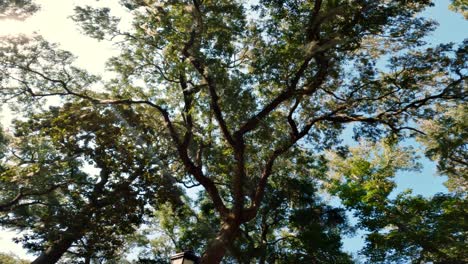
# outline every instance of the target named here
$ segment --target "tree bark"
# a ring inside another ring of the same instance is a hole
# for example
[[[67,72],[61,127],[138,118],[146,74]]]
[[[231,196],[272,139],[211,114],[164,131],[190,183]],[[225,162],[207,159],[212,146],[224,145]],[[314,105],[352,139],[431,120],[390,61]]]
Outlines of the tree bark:
[[[221,230],[218,235],[208,246],[206,250],[201,259],[201,264],[217,264],[221,262],[223,258],[226,253],[228,246],[236,239],[239,234],[240,226],[240,222],[236,222],[232,221],[233,222],[227,222],[223,224]]]
[[[67,235],[63,235],[63,237],[56,241],[50,246],[38,257],[30,264],[49,264],[56,263],[77,239],[78,239],[83,235],[75,234],[71,234]]]

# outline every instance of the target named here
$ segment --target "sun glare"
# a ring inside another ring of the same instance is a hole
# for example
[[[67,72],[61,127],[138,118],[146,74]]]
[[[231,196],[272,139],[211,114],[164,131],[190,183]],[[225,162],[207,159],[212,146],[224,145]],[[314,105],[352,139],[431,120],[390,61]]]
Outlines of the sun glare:
[[[33,26],[28,23],[27,21],[23,21],[11,19],[7,19],[3,20],[0,20],[0,36],[15,35],[22,34],[27,35],[31,35],[33,34],[35,30]]]

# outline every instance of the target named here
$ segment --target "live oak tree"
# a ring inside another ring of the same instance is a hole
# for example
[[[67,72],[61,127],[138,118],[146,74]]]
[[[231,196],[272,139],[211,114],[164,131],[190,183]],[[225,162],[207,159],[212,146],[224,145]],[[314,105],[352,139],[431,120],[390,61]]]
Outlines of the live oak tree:
[[[325,206],[316,197],[315,188],[324,188],[326,167],[315,171],[326,150],[334,150],[346,157],[346,148],[340,145],[340,136],[347,124],[353,124],[356,137],[372,139],[389,138],[396,142],[423,133],[417,123],[437,115],[441,108],[466,104],[466,43],[429,46],[423,38],[435,28],[435,22],[417,15],[432,3],[427,0],[385,1],[366,0],[260,1],[255,2],[214,0],[173,1],[123,0],[121,4],[131,12],[133,29],[128,31],[119,28],[119,19],[112,16],[110,8],[77,7],[73,18],[87,35],[98,39],[115,41],[122,53],[108,61],[108,69],[114,76],[108,81],[72,65],[74,56],[41,38],[10,37],[2,39],[0,54],[0,94],[6,99],[15,101],[18,109],[34,122],[34,118],[62,113],[67,116],[96,106],[96,115],[74,115],[76,124],[61,121],[49,126],[19,124],[18,131],[26,131],[23,138],[48,142],[41,152],[71,155],[82,148],[94,150],[88,157],[101,172],[108,170],[115,177],[101,194],[99,183],[107,181],[106,173],[90,178],[91,182],[72,188],[59,187],[40,199],[52,199],[63,214],[83,214],[83,223],[95,223],[97,228],[118,228],[118,233],[129,233],[142,220],[135,204],[151,204],[154,209],[167,200],[179,203],[170,193],[183,194],[177,189],[197,185],[203,191],[198,199],[172,208],[196,207],[189,212],[196,223],[211,228],[198,246],[203,252],[202,263],[219,263],[227,254],[226,261],[242,261],[243,252],[256,251],[264,254],[263,261],[267,261],[265,252],[271,252],[279,262],[303,260],[319,263],[323,253],[335,255],[333,261],[341,263],[352,260],[339,250],[339,238],[345,228],[341,210]],[[34,168],[42,164],[32,159],[29,166],[10,165],[20,180],[63,185],[73,183],[79,178],[87,179],[81,161],[61,158],[57,160],[79,164],[53,164],[52,171],[41,175]],[[75,236],[68,245],[78,246],[83,236],[83,250],[99,230],[85,230],[53,222],[52,227],[15,225],[16,219],[10,226],[34,231],[41,252],[58,240],[50,235]],[[364,186],[350,184],[347,188],[361,188],[351,205],[382,196],[382,212],[391,211],[393,204],[385,203],[389,185],[373,190],[371,181]],[[120,195],[119,185],[129,189],[134,182],[140,184],[137,189],[151,196],[153,189],[162,186],[161,182],[145,181],[148,174],[166,184],[163,200],[152,204],[149,197]],[[106,207],[123,206],[122,211],[110,210],[115,219],[125,219],[121,227],[113,223],[98,223],[86,210],[96,210],[96,217],[106,217]],[[9,186],[2,197],[16,205],[24,204],[22,190]],[[65,108],[42,109],[42,105],[51,97],[60,98]],[[6,222],[11,216],[23,220],[41,216],[41,212],[5,214]],[[89,125],[95,121],[103,130],[103,145],[85,139],[89,130],[91,137],[98,137],[101,131]],[[54,139],[54,133],[80,139],[73,145],[61,146],[60,136]],[[112,204],[100,207],[92,202],[95,194]],[[312,238],[329,243],[329,247],[310,247]],[[148,162],[153,159],[168,161],[167,166],[152,167]],[[286,247],[284,254],[274,246],[277,242]],[[287,215],[275,222],[275,214],[282,215],[281,206]],[[292,234],[279,234],[274,228],[286,230]],[[41,211],[53,210],[52,206],[39,207]],[[69,175],[73,167],[81,176]],[[250,260],[261,260],[262,256],[250,256]],[[84,257],[90,251],[76,252]],[[127,155],[140,166],[126,160]],[[266,236],[251,236],[255,231]],[[145,138],[140,149],[138,139]],[[387,246],[388,251],[401,249]],[[26,151],[31,146],[24,140]],[[291,191],[295,185],[301,192]],[[120,117],[122,111],[130,117]]]
[[[444,194],[438,194],[430,198],[425,198],[421,196],[412,196],[408,194],[403,194],[390,201],[387,208],[377,217],[370,219],[367,225],[372,232],[367,238],[367,244],[363,253],[368,256],[371,263],[407,262],[416,263],[426,262],[463,264],[468,261],[466,250],[467,227],[465,219],[467,214],[466,207],[468,205],[464,196]]]
[[[243,225],[237,241],[228,247],[229,253],[223,258],[223,263],[292,263],[296,262],[317,263],[354,263],[350,255],[341,251],[341,235],[354,231],[347,223],[344,210],[327,205],[318,198],[316,178],[300,173],[296,179],[288,179],[280,175],[271,179],[267,187],[263,203],[255,220]],[[220,221],[216,219],[215,210],[207,197],[203,195],[198,198],[199,212],[195,212],[189,208],[184,208],[182,214],[174,214],[173,207],[167,206],[161,207],[156,213],[155,223],[151,225],[157,229],[156,238],[150,239],[140,236],[139,246],[145,248],[139,255],[140,262],[153,260],[149,263],[166,263],[169,258],[169,253],[187,248],[202,250],[207,243],[216,235],[213,225],[218,226]],[[318,166],[314,171],[313,175],[321,178]]]
[[[460,12],[466,18],[464,19],[468,19],[468,2],[465,0],[451,0],[452,4],[450,5],[450,9],[455,10],[453,11]]]

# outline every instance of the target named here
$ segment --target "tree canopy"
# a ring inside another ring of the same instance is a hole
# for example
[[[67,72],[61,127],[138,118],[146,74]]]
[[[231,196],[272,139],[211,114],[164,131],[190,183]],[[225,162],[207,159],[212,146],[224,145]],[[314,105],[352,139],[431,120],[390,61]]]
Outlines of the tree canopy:
[[[190,248],[202,254],[201,263],[354,263],[353,257],[342,249],[342,237],[358,227],[367,231],[364,254],[371,263],[397,263],[401,262],[466,263],[466,156],[467,42],[432,45],[424,39],[436,28],[436,22],[421,16],[420,12],[433,4],[428,0],[331,0],[291,1],[265,0],[251,1],[199,0],[183,1],[120,0],[132,18],[132,28],[127,31],[109,7],[77,6],[72,18],[86,35],[102,41],[113,41],[121,53],[107,62],[108,79],[76,66],[74,55],[41,37],[12,36],[0,38],[0,95],[3,101],[12,103],[19,116],[11,130],[0,137],[0,225],[24,232],[17,241],[39,256],[33,263],[104,263],[124,262],[124,255],[133,249],[141,251],[135,263],[167,263],[169,254]],[[399,172],[410,173],[418,168],[416,152],[403,144],[407,139],[421,142],[427,156],[437,162],[440,173],[449,177],[448,185],[453,192],[426,198],[405,193],[392,197],[395,187],[394,176]],[[0,1],[0,11],[21,18],[39,7],[30,1]],[[326,203],[327,194],[339,198],[342,205]],[[345,212],[353,212],[358,224],[353,228]],[[343,141],[343,133],[351,133],[355,136],[352,144]],[[463,11],[464,2],[453,1],[453,7]]]
[[[457,12],[458,12],[462,13],[466,20],[467,18],[468,20],[468,2],[467,2],[463,0],[452,0],[452,4],[450,6],[451,9]]]
[[[24,19],[35,12],[39,10],[39,5],[31,0],[0,0],[0,20],[5,19]]]

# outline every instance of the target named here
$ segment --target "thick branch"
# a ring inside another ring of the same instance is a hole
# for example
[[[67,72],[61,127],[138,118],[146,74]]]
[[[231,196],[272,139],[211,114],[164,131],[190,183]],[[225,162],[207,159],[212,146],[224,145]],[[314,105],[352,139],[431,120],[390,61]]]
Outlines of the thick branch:
[[[297,125],[293,118],[293,115],[295,111],[299,105],[300,101],[300,99],[298,98],[291,109],[290,110],[287,119],[289,124],[291,128],[291,136],[293,140],[299,136],[299,132],[297,126]]]
[[[216,91],[217,87],[216,82],[214,78],[210,73],[208,68],[203,61],[198,55],[199,50],[195,50],[199,45],[198,41],[201,41],[201,35],[203,31],[203,22],[202,15],[200,9],[200,5],[197,0],[192,2],[194,7],[192,13],[194,17],[194,27],[191,32],[189,41],[185,45],[182,52],[185,57],[188,58],[191,63],[198,72],[203,78],[206,83],[207,83],[210,97],[210,103],[214,113],[215,119],[216,119],[225,138],[230,145],[234,147],[236,143],[229,130],[225,120],[223,116],[221,108],[219,104],[219,97]]]
[[[183,111],[184,115],[184,119],[186,127],[186,131],[184,136],[183,145],[186,149],[192,139],[193,135],[192,128],[193,130],[193,119],[191,114],[191,110],[193,98],[193,92],[188,91],[188,86],[184,74],[181,73],[179,78],[180,80],[180,87],[181,85],[184,101],[184,109]]]
[[[69,184],[67,183],[64,183],[60,184],[54,185],[42,191],[37,191],[25,192],[23,188],[20,188],[18,194],[11,200],[7,202],[0,204],[0,212],[4,212],[8,211],[14,206],[18,204],[22,199],[27,197],[30,196],[39,196],[48,194],[59,188],[65,184]]]
[[[245,212],[243,221],[248,221],[254,218],[258,210],[263,199],[264,194],[267,184],[269,178],[272,173],[273,166],[277,158],[289,150],[293,146],[301,139],[308,134],[312,127],[318,122],[326,120],[331,116],[335,115],[338,112],[346,109],[346,106],[342,106],[329,113],[315,118],[310,120],[297,135],[296,137],[292,137],[289,142],[288,142],[274,150],[270,157],[268,159],[261,176],[256,189],[252,197],[252,204]]]
[[[233,178],[233,184],[234,206],[234,214],[238,219],[240,221],[242,217],[242,211],[243,213],[245,199],[244,194],[244,179],[247,178],[245,166],[245,147],[243,138],[241,137],[235,139],[237,143],[235,150],[235,156],[237,168],[236,172]]]
[[[113,105],[124,104],[128,105],[135,104],[140,104],[147,105],[157,110],[162,115],[170,135],[176,146],[179,156],[188,172],[192,174],[198,182],[204,186],[211,198],[215,206],[223,217],[227,216],[228,211],[222,200],[218,190],[213,181],[204,175],[200,167],[196,166],[192,161],[188,155],[188,147],[184,145],[170,118],[168,111],[162,107],[150,101],[144,100],[120,99],[97,99],[85,94],[76,93],[67,88],[65,81],[61,83],[65,91],[62,95],[70,95],[85,99],[97,104],[108,104]],[[31,90],[30,92],[32,96],[45,96],[43,95],[34,94]]]
[[[327,59],[320,55],[316,55],[315,58],[319,68],[313,79],[314,81],[302,90],[297,90],[297,86],[299,82],[307,68],[312,58],[313,57],[307,57],[303,63],[290,82],[286,90],[279,94],[278,96],[255,115],[245,122],[235,134],[238,135],[243,135],[256,128],[260,122],[262,120],[278,107],[279,105],[288,100],[289,100],[298,93],[305,95],[311,95],[322,85],[326,78],[328,71],[329,64]]]

